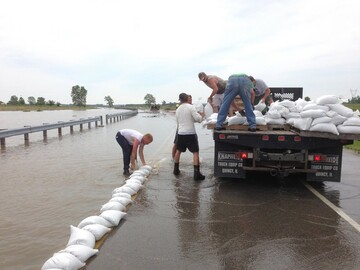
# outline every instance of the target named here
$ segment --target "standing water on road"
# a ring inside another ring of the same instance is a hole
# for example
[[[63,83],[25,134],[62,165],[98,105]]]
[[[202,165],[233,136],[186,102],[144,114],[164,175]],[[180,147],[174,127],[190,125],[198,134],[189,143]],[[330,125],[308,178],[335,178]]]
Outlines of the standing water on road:
[[[134,117],[100,127],[86,128],[81,132],[74,127],[74,134],[63,134],[59,139],[57,136],[49,137],[45,144],[40,137],[37,141],[31,133],[29,147],[24,146],[22,136],[18,136],[18,141],[1,152],[0,157],[1,184],[0,209],[2,216],[0,223],[0,238],[2,249],[0,253],[0,269],[39,269],[47,259],[51,257],[53,253],[65,248],[70,234],[70,224],[75,226],[86,217],[98,214],[101,205],[107,202],[113,189],[122,185],[124,179],[122,173],[122,152],[115,139],[118,130],[124,128],[132,128],[144,132],[151,132],[154,137],[154,142],[144,148],[145,160],[151,164],[157,162],[159,158],[159,153],[165,152],[169,159],[175,132],[175,121],[173,115],[160,114],[156,117],[147,117],[141,113]],[[57,111],[63,116],[56,119],[51,118],[47,112],[48,119],[40,118],[25,123],[28,112],[9,112],[1,114],[1,128],[16,128],[22,125],[38,125],[44,122],[50,122],[65,121],[110,113],[102,110],[89,110],[85,116],[83,111]],[[16,122],[16,126],[10,125]]]

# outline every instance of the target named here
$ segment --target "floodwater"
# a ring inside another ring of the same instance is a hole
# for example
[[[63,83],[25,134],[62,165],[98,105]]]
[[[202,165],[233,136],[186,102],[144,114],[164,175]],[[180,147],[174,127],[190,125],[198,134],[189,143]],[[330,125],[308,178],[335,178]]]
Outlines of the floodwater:
[[[360,264],[360,233],[305,187],[300,179],[292,178],[284,182],[262,174],[244,180],[234,179],[219,179],[213,176],[213,150],[212,132],[197,125],[200,148],[201,171],[207,178],[203,181],[193,181],[192,155],[188,152],[182,154],[180,164],[181,176],[175,177],[172,173],[171,149],[175,132],[175,122],[173,114],[159,114],[157,118],[145,113],[140,113],[134,117],[102,127],[87,129],[64,135],[59,139],[56,134],[45,142],[30,138],[30,146],[24,146],[20,139],[17,145],[8,147],[0,155],[1,186],[0,197],[1,218],[0,223],[0,269],[40,269],[44,262],[56,252],[65,248],[70,235],[70,225],[76,225],[86,217],[98,214],[101,206],[110,199],[112,190],[124,184],[122,172],[122,152],[115,140],[115,133],[122,128],[133,128],[143,132],[151,132],[154,136],[154,143],[145,146],[145,159],[155,168],[118,227],[113,229],[100,247],[100,253],[88,261],[85,270],[142,269],[358,269]],[[311,185],[332,203],[360,224],[360,186],[358,166],[360,159],[358,155],[344,151],[342,182]]]
[[[137,116],[100,127],[84,128],[81,133],[75,126],[73,135],[64,132],[60,139],[55,132],[52,136],[49,131],[47,142],[43,142],[41,136],[37,139],[34,134],[30,134],[30,146],[24,146],[22,136],[17,136],[11,144],[6,139],[6,149],[0,152],[0,210],[1,214],[0,227],[0,269],[40,269],[43,264],[55,252],[65,248],[70,235],[70,225],[76,226],[83,219],[89,216],[98,214],[100,207],[109,200],[112,190],[122,185],[124,179],[122,175],[122,152],[115,139],[118,130],[124,128],[132,128],[144,132],[151,132],[154,136],[154,142],[144,148],[145,156],[148,162],[156,162],[158,150],[164,147],[171,147],[175,132],[175,123],[173,117],[167,117],[162,114],[157,117],[150,117],[145,113],[139,113]],[[58,111],[58,115],[65,114],[55,119],[50,117],[31,121],[27,118],[30,113],[13,113],[7,112],[5,118],[10,119],[10,115],[15,114],[21,126],[26,124],[21,120],[29,120],[29,124],[38,125],[44,122],[50,123],[99,115],[99,111],[89,110],[92,115],[78,116],[84,112],[64,111]],[[5,124],[4,118],[0,118],[1,128],[15,128]],[[108,113],[100,109],[100,115]],[[70,117],[75,114],[79,117]]]

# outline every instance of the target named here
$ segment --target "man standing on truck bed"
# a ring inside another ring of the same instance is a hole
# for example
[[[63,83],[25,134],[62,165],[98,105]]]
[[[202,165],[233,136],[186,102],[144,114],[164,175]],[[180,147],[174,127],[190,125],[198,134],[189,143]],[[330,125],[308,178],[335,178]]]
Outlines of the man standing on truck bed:
[[[260,79],[256,79],[256,80],[251,76],[249,76],[250,80],[253,82],[254,86],[254,88],[255,96],[252,96],[252,104],[255,105],[259,103],[261,101],[260,100],[268,106],[273,102],[272,98],[270,94],[271,93],[270,89],[263,80]]]
[[[208,75],[201,71],[198,75],[199,79],[205,83],[208,87],[212,89],[212,93],[210,95],[207,100],[212,106],[215,113],[217,113],[223,101],[225,88],[226,86],[226,81],[219,77],[214,75]]]
[[[256,119],[253,110],[252,102],[251,101],[254,94],[253,88],[254,86],[249,77],[245,74],[234,74],[229,77],[226,85],[226,89],[224,95],[224,99],[219,111],[215,130],[221,130],[224,122],[227,116],[230,106],[233,102],[236,96],[240,95],[244,105],[246,118],[249,125],[249,131],[256,132]]]

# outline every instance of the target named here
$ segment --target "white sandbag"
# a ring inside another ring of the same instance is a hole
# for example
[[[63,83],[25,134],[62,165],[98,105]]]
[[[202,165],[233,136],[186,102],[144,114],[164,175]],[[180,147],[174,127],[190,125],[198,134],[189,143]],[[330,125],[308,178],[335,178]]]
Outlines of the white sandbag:
[[[267,116],[270,118],[276,119],[281,118],[281,115],[279,111],[275,110],[270,110],[266,113],[266,117]]]
[[[127,193],[122,192],[118,192],[113,194],[112,193],[112,198],[117,197],[123,197],[131,200],[131,195]]]
[[[118,197],[113,197],[108,201],[111,202],[116,202],[120,203],[125,206],[126,206],[132,203],[132,200],[129,198],[124,197],[120,196]]]
[[[142,184],[145,182],[146,178],[142,176],[137,175],[139,176],[134,176],[129,178],[129,179],[126,180],[126,182],[128,181],[132,181],[132,180],[140,182]]]
[[[321,117],[313,119],[311,126],[313,126],[320,123],[330,123],[332,120],[333,119],[327,116],[323,116],[325,117]]]
[[[266,107],[266,104],[260,100],[258,104],[254,106],[255,110],[262,112]]]
[[[281,115],[282,116],[283,116],[289,113],[290,112],[289,109],[284,106],[277,104],[278,105],[271,106],[269,110],[277,110]]]
[[[142,185],[142,184],[141,180],[140,180],[136,178],[130,178],[126,180],[125,179],[125,183],[133,183],[137,184]]]
[[[326,132],[331,133],[337,135],[339,135],[339,132],[336,126],[332,123],[320,123],[310,127],[310,131]]]
[[[322,96],[316,99],[316,104],[320,105],[333,104],[339,103],[340,101],[339,97],[334,95],[326,95]]]
[[[143,187],[143,185],[132,182],[128,182],[123,186],[129,187],[137,192]]]
[[[148,174],[144,171],[140,170],[136,170],[131,174],[134,175],[146,176]]]
[[[101,239],[105,234],[111,230],[111,229],[107,227],[100,224],[89,224],[91,225],[87,225],[81,229],[86,230],[92,233],[97,241]]]
[[[213,108],[210,103],[207,103],[204,108],[205,119],[206,119],[212,115],[214,113]]]
[[[337,115],[331,118],[331,122],[336,125],[339,125],[343,123],[344,121],[348,119],[348,118],[343,116],[339,114],[337,114]]]
[[[360,126],[350,126],[338,125],[337,128],[339,132],[339,133],[344,134],[360,134]]]
[[[43,265],[41,269],[41,270],[58,269],[75,270],[79,269],[84,266],[85,266],[85,263],[81,262],[77,257],[69,253],[63,252],[59,253],[54,253],[52,257],[47,260]]]
[[[236,116],[229,117],[228,124],[229,126],[234,125],[243,125],[246,121],[246,117],[240,116],[234,115]]]
[[[286,120],[286,124],[288,124],[292,126],[294,126],[294,123],[295,119],[298,119],[296,118],[290,118]],[[300,117],[299,119],[301,119]]]
[[[343,116],[348,118],[353,116],[354,115],[352,109],[348,108],[342,104],[328,104],[328,105],[331,109],[332,110]]]
[[[353,112],[354,116],[360,116],[360,112],[357,108],[356,112],[355,110],[354,113]]]
[[[299,105],[303,107],[308,104],[308,101],[303,100],[305,99],[299,98],[294,102],[296,107],[297,106]]]
[[[126,215],[126,213],[121,211],[113,210],[108,210],[101,213],[100,216],[109,221],[113,226],[117,226],[122,218]]]
[[[204,106],[201,102],[201,99],[199,99],[194,105],[195,108],[197,112],[204,112]]]
[[[334,116],[340,115],[338,113],[332,110],[331,110],[327,112],[326,111],[326,116],[330,117],[331,118],[336,117]]]
[[[290,100],[282,100],[284,101],[280,101],[279,104],[280,105],[288,108],[295,107],[295,102],[294,102]]]
[[[293,118],[300,118],[301,116],[299,112],[289,112],[288,114],[284,115],[285,120],[286,119]]]
[[[59,251],[59,253],[64,252],[70,253],[71,254],[78,258],[81,262],[85,262],[91,257],[97,254],[99,251],[98,249],[94,249],[84,245],[72,245],[67,247],[63,250]]]
[[[322,117],[326,115],[326,112],[324,110],[318,109],[311,109],[304,111],[300,112],[300,116],[303,118],[315,118]]]
[[[322,110],[326,112],[330,110],[330,108],[328,106],[324,105],[320,105],[313,103],[309,104],[307,104],[307,105],[303,107],[302,111],[313,110]]]
[[[310,118],[294,118],[293,124],[294,126],[295,127],[301,130],[309,130],[310,127],[312,122],[312,118],[308,117]]]
[[[108,202],[101,207],[100,212],[103,212],[107,210],[115,210],[122,211],[126,210],[126,206],[125,206],[119,202],[115,201],[110,201]]]
[[[276,118],[278,119],[268,117],[264,117],[267,124],[270,125],[284,125],[286,120],[283,118]]]
[[[95,246],[95,236],[90,232],[77,227],[71,225],[70,228],[71,228],[71,232],[69,240],[67,244],[67,246],[74,245],[84,245],[89,247],[92,248]]]
[[[140,169],[144,168],[150,171],[152,170],[152,166],[148,165],[144,165],[140,167]]]
[[[351,117],[344,121],[343,124],[345,126],[360,126],[360,118],[356,116],[357,117],[353,116],[355,117]]]
[[[113,194],[120,193],[118,192],[127,193],[131,195],[131,196],[137,193],[135,192],[137,191],[135,191],[129,187],[124,186],[120,186],[122,187],[116,188],[113,192]]]
[[[261,111],[255,110],[253,112],[256,118],[257,117],[263,117],[263,115]]]
[[[212,114],[208,117],[205,119],[210,120],[216,119],[214,120],[216,120],[218,116],[218,113],[214,113]]]
[[[84,219],[79,223],[77,227],[80,228],[82,228],[87,225],[94,224],[100,224],[107,227],[111,227],[112,225],[112,224],[102,217],[98,216],[90,216]]]
[[[266,125],[266,122],[264,117],[263,116],[261,117],[256,117],[256,125]]]

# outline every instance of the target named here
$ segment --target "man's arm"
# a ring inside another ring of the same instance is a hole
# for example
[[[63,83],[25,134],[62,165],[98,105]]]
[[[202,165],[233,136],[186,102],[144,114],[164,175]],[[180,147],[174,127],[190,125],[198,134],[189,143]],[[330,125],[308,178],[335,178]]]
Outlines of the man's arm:
[[[140,143],[137,139],[134,138],[132,150],[131,157],[131,169],[134,170],[135,168],[135,159],[137,152],[138,147]],[[140,157],[141,159],[141,156]],[[142,162],[142,159],[141,160]]]
[[[143,151],[144,147],[144,144],[141,143],[139,147],[139,153],[140,159],[142,163],[142,165],[146,165],[146,163],[144,157]]]
[[[208,102],[211,103],[212,99],[212,98],[216,93],[217,95],[218,89],[216,82],[216,79],[213,78],[208,80],[208,84],[207,85],[212,89],[212,93],[210,95],[208,99]]]
[[[251,95],[250,99],[251,97],[251,102],[254,107],[255,97],[255,92],[253,88],[251,90]]]
[[[271,92],[269,88],[268,87],[265,91],[264,95],[262,99],[262,101],[264,104],[266,99],[270,94]]]

